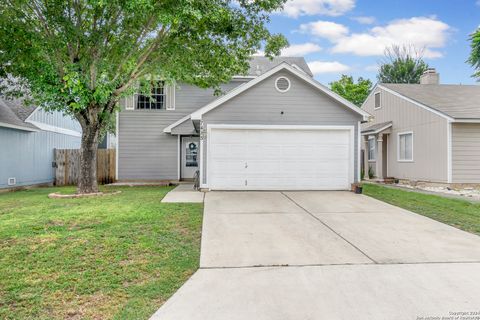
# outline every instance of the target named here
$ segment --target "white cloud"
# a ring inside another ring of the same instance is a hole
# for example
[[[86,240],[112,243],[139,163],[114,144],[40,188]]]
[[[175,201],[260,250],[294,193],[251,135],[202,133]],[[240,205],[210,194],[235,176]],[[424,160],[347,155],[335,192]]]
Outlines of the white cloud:
[[[342,15],[351,10],[355,7],[355,0],[288,0],[284,6],[283,13],[288,16],[296,18],[303,15],[317,15],[338,16]]]
[[[281,53],[284,56],[304,56],[309,54],[312,53],[321,51],[322,49],[319,45],[309,42],[301,44],[294,44],[282,50]]]
[[[370,56],[383,55],[385,48],[393,44],[402,45],[413,45],[419,48],[425,48],[424,56],[427,58],[437,58],[442,56],[441,52],[435,49],[441,48],[445,46],[447,41],[450,29],[449,25],[432,17],[413,17],[409,19],[402,19],[393,21],[385,26],[378,26],[371,29],[365,33],[356,33],[331,41],[335,43],[332,52],[336,53],[351,53],[362,56]]]
[[[369,16],[360,16],[356,17],[352,17],[351,19],[361,24],[365,24],[367,25],[375,23],[376,20],[375,17]]]
[[[314,75],[316,75],[324,73],[338,73],[347,71],[351,68],[350,67],[346,65],[336,61],[322,61],[316,60],[318,61],[312,61],[308,63],[308,65]]]
[[[319,21],[307,23],[308,24],[301,24],[299,28],[301,32],[305,33],[309,33],[315,36],[324,38],[328,39],[334,43],[338,38],[344,37],[348,34],[349,30],[346,26],[334,22],[326,21],[319,20]]]

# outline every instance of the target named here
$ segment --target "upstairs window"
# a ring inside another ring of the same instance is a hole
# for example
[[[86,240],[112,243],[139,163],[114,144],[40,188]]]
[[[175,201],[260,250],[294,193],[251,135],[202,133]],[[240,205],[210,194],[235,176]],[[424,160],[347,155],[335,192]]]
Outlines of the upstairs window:
[[[153,110],[166,109],[166,98],[165,81],[156,81],[151,83],[151,95],[137,94],[136,100],[136,104],[135,109],[149,109]]]
[[[375,93],[374,98],[374,104],[375,102],[374,107],[375,109],[379,109],[381,106],[380,102],[382,101],[380,101],[381,95],[380,97],[380,92],[376,92],[378,93]]]

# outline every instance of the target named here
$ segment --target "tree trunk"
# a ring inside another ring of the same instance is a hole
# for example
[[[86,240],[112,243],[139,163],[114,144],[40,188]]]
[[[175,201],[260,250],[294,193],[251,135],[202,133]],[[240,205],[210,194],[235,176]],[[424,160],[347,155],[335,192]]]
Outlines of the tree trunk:
[[[77,188],[77,193],[81,194],[86,193],[93,193],[98,192],[97,175],[97,157],[98,141],[99,131],[96,126],[90,125],[82,126],[82,135],[80,155],[79,174]]]

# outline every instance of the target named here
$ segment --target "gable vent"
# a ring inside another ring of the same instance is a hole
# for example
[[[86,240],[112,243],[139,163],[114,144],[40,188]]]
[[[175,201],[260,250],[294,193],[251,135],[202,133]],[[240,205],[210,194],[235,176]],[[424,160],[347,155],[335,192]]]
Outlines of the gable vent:
[[[290,88],[290,82],[288,78],[284,77],[280,77],[276,79],[275,84],[276,89],[280,92],[287,92]]]

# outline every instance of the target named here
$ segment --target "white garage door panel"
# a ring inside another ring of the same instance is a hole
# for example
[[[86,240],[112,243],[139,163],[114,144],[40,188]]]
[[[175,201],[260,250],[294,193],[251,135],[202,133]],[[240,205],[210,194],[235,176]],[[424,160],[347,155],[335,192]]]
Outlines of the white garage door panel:
[[[342,130],[327,128],[318,130],[276,129],[250,129],[212,128],[209,135],[207,170],[207,178],[210,189],[243,190],[267,190],[348,189],[353,176],[351,131],[347,129]]]

